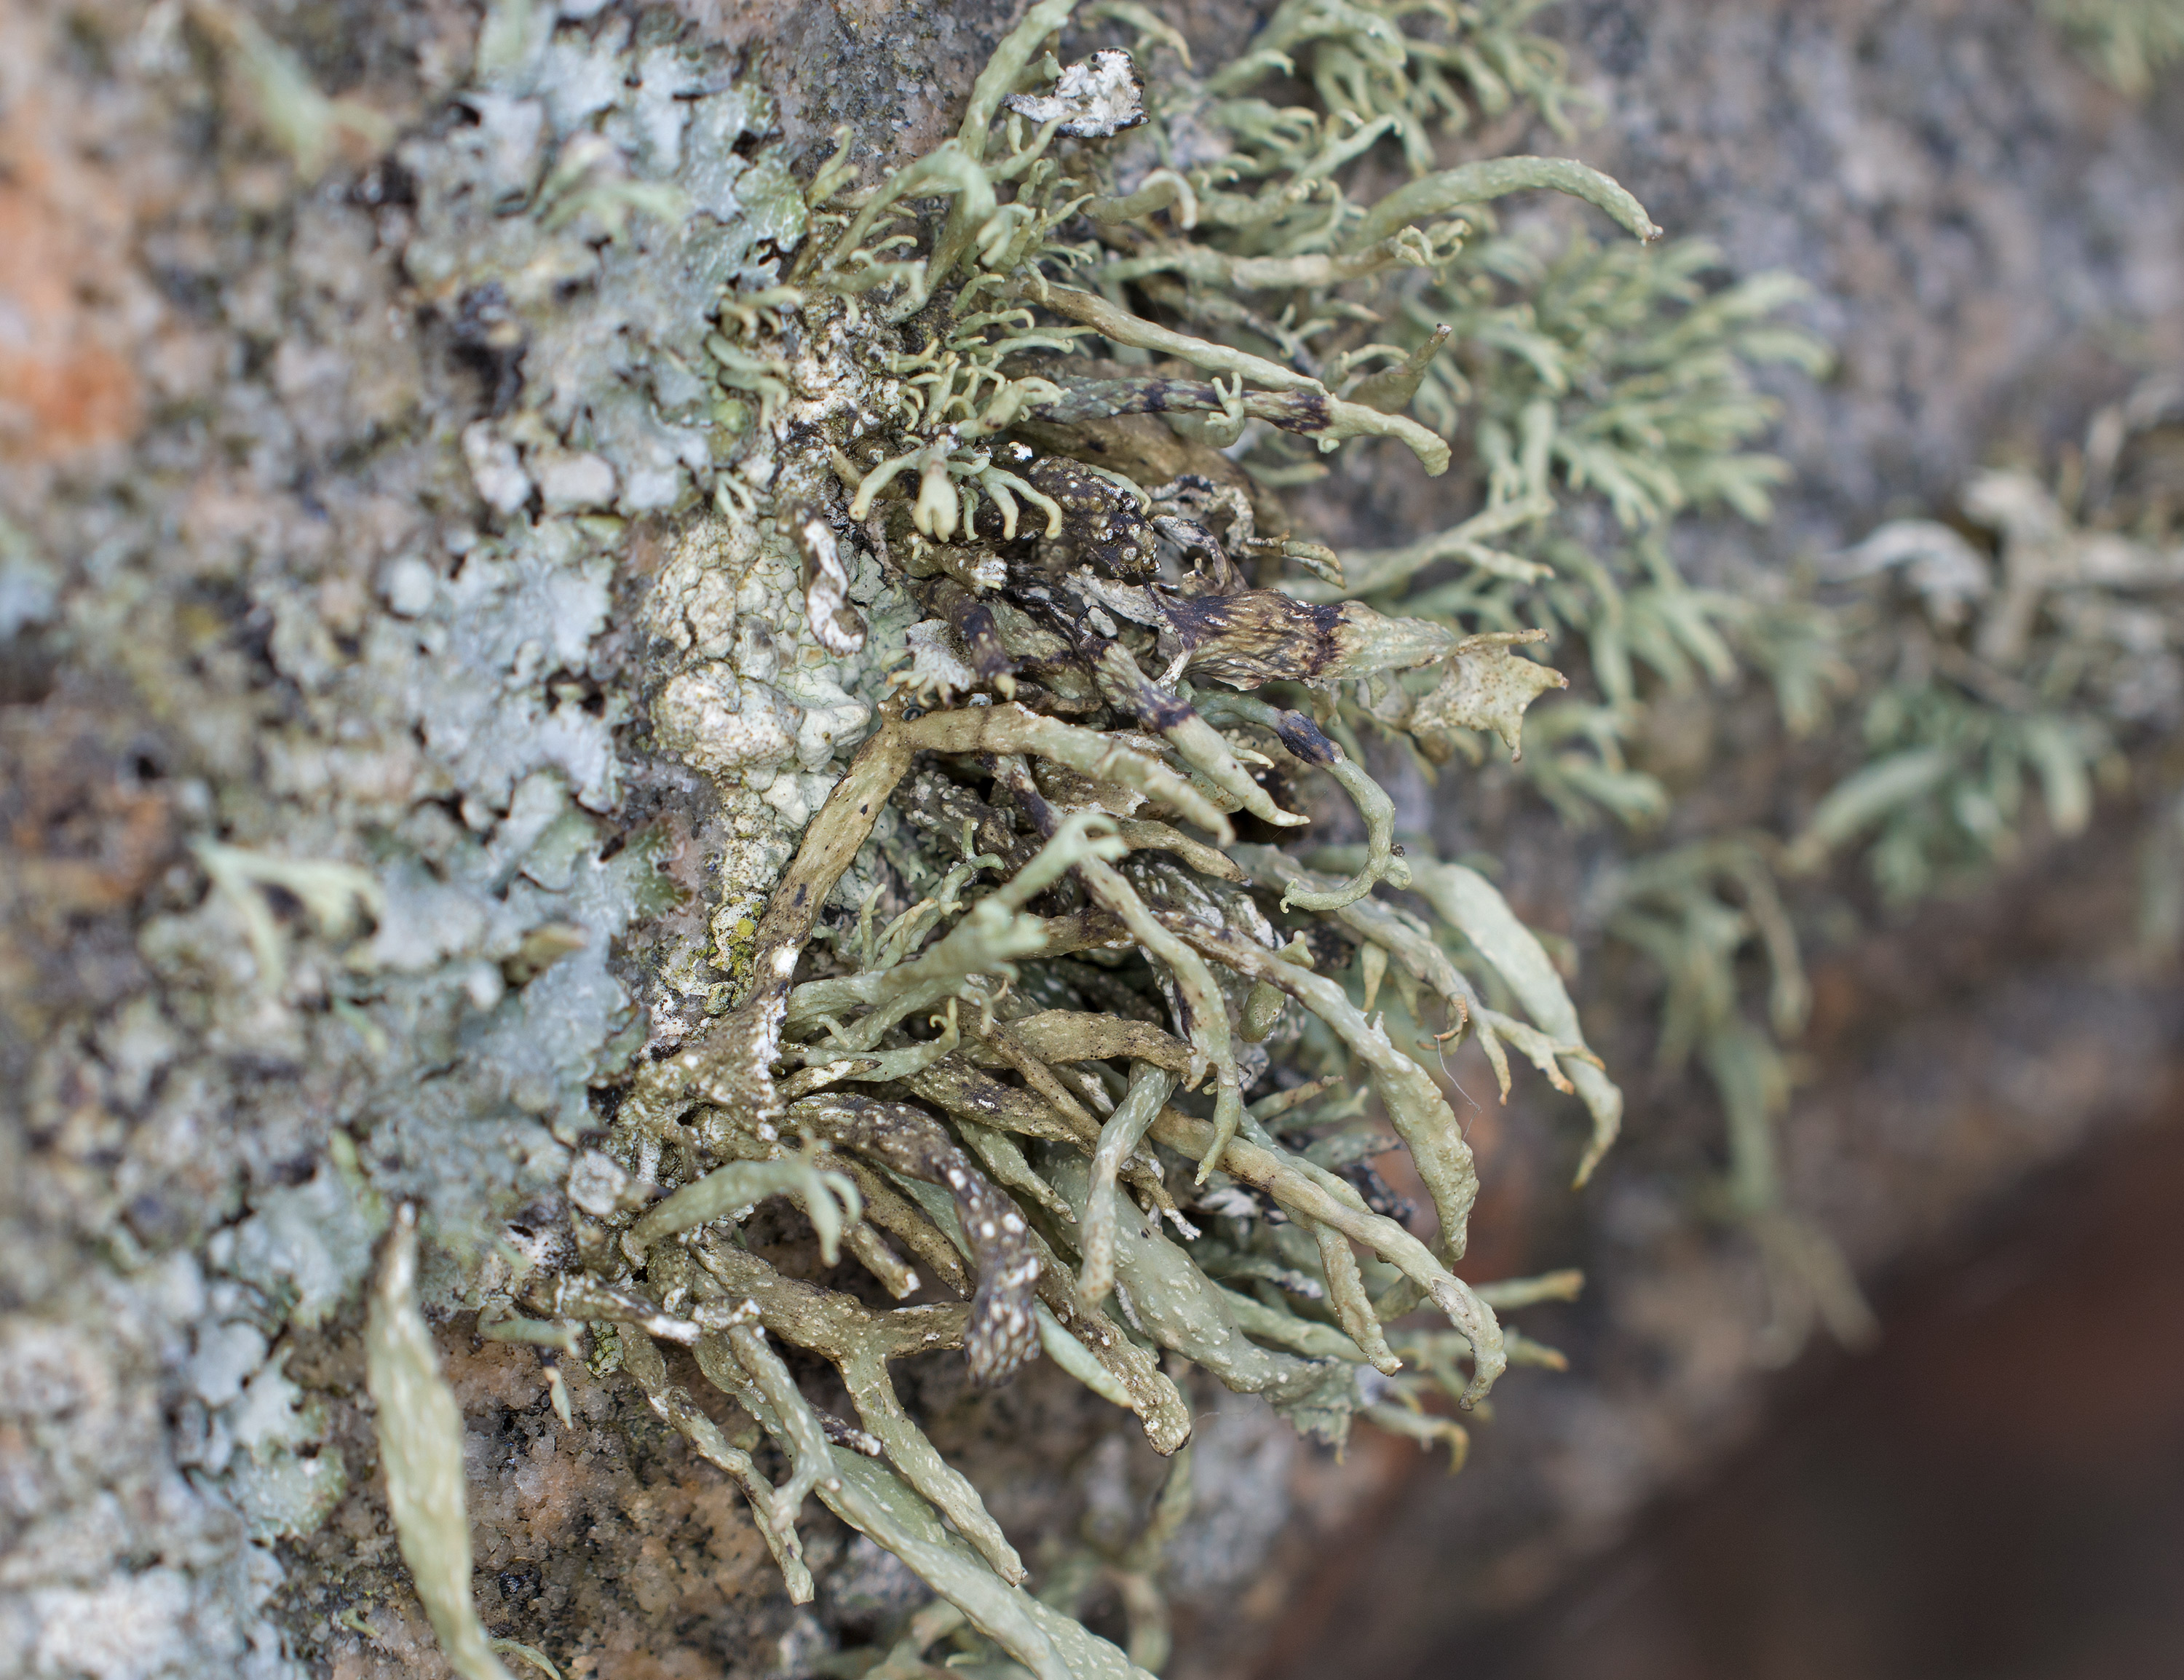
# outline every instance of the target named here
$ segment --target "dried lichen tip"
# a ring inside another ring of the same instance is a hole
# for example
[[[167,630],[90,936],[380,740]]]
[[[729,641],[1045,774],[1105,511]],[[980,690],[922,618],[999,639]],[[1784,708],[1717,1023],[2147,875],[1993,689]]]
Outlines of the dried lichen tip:
[[[377,1412],[376,1427],[389,1505],[401,1553],[448,1662],[465,1680],[510,1680],[507,1672],[493,1654],[471,1594],[471,1546],[465,1505],[461,1416],[452,1390],[440,1373],[432,1338],[415,1299],[417,1238],[415,1210],[401,1207],[387,1243],[370,1304],[366,1333],[367,1384]]]

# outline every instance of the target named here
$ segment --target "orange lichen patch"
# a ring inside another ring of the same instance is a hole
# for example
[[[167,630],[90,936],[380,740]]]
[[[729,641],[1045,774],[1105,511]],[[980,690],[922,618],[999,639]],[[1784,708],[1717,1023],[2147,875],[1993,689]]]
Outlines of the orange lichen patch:
[[[62,359],[48,359],[0,351],[0,447],[10,455],[43,461],[64,457],[83,448],[125,439],[134,432],[140,412],[137,382],[129,366],[115,353],[92,346],[77,348]],[[3,220],[0,220],[0,244],[9,237]]]
[[[108,279],[115,272],[116,244],[129,220],[115,186],[89,170],[58,166],[46,141],[51,131],[42,100],[30,97],[16,107],[0,127],[0,459],[49,462],[131,437],[142,414],[141,381],[120,345],[116,300],[104,295]]]

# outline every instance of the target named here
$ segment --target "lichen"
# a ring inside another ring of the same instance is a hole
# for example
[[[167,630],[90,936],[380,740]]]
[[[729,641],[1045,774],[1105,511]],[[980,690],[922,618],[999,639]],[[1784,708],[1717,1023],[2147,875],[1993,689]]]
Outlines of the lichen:
[[[1566,132],[1580,108],[1557,53],[1523,27],[1529,5],[1290,0],[1227,64],[1195,67],[1149,9],[1043,0],[1000,46],[954,136],[878,182],[861,182],[851,136],[808,179],[772,139],[764,82],[654,12],[497,6],[474,65],[367,167],[391,130],[370,107],[319,94],[298,61],[233,8],[204,0],[185,14],[248,119],[306,180],[354,151],[366,171],[344,207],[304,203],[297,299],[235,300],[237,365],[263,363],[197,455],[165,442],[208,480],[98,548],[98,588],[71,597],[13,526],[0,526],[0,625],[95,630],[187,748],[192,785],[142,820],[183,842],[139,931],[136,952],[161,988],[54,1044],[32,1082],[45,1132],[105,1145],[85,1095],[142,1116],[97,1219],[133,1280],[98,1312],[144,1343],[193,1325],[177,1435],[192,1498],[241,1519],[205,1541],[205,1586],[165,1569],[136,1577],[144,1625],[241,1651],[272,1591],[265,1549],[365,1496],[362,1438],[290,1373],[312,1341],[354,1347],[360,1333],[379,1396],[379,1449],[402,1551],[448,1651],[489,1672],[454,1456],[454,1391],[423,1339],[456,1310],[571,1429],[579,1410],[687,1446],[754,1564],[802,1604],[822,1590],[830,1538],[799,1528],[813,1494],[941,1597],[885,1628],[876,1672],[918,1672],[939,1643],[1044,1676],[1155,1668],[1167,1649],[1160,1558],[1184,1527],[1205,1381],[1324,1442],[1362,1420],[1462,1460],[1472,1407],[1507,1366],[1559,1357],[1499,1321],[1574,1292],[1568,1276],[1468,1282],[1466,1225],[1480,1185],[1441,1054],[1474,1037],[1506,1098],[1510,1052],[1572,1099],[1580,1181],[1609,1146],[1622,1097],[1586,1039],[1563,950],[1519,919],[1481,858],[1442,860],[1407,829],[1385,765],[1606,816],[1631,843],[1586,912],[1667,975],[1662,1058],[1712,1075],[1730,1122],[1730,1210],[1758,1235],[1800,1338],[1797,1302],[1847,1338],[1864,1323],[1840,1257],[1781,1204],[1774,1132],[1803,1010],[1792,868],[1869,847],[1876,874],[1902,895],[2003,854],[2036,783],[2057,826],[2083,822],[2112,748],[2170,722],[2176,693],[2173,541],[2158,519],[2128,537],[2104,487],[1984,481],[1965,503],[1992,546],[1941,525],[1891,528],[1834,567],[1830,592],[1763,603],[1688,577],[1668,537],[1687,509],[1766,514],[1780,466],[1749,448],[1771,416],[1751,366],[1808,368],[1814,343],[1783,326],[1779,275],[1719,284],[1713,253],[1671,242],[1617,183],[1569,159],[1470,155],[1521,103]],[[914,1360],[999,1384],[1045,1355],[1176,1466],[1147,1526],[1088,1518],[1081,1546],[1017,1552],[977,1486],[933,1445]],[[1627,750],[1651,698],[1749,669],[1772,679],[1792,728],[1813,729],[1845,682],[1862,682],[1865,749],[1786,846],[1763,834],[1649,850],[1669,791]],[[1386,483],[1435,477],[1454,522],[1400,548],[1334,547],[1300,533],[1281,492],[1318,484],[1337,507],[1328,455],[1362,456]],[[58,1332],[0,1360],[11,1417],[91,1392],[87,1349]],[[405,325],[344,381],[326,322],[412,322],[454,354],[462,403],[402,400],[423,376]],[[270,510],[222,497],[221,453],[250,453],[293,495]],[[2148,870],[2150,937],[2178,924],[2172,816]],[[2159,403],[2105,417],[2083,470],[2110,473]],[[64,913],[128,893],[96,870],[32,882]],[[1430,1235],[1373,1168],[1400,1149],[1432,1200]],[[1125,1610],[1127,1651],[1070,1613],[1104,1581]],[[338,1599],[342,1627],[393,1645],[389,1597]],[[73,1597],[44,1624],[48,1666],[98,1600]],[[149,556],[183,529],[193,579],[156,581]],[[755,1234],[809,1226],[811,1277]],[[393,1208],[370,1327],[354,1312]]]
[[[471,1593],[471,1543],[464,1497],[460,1408],[438,1369],[431,1335],[416,1303],[416,1243],[414,1211],[404,1207],[396,1222],[371,1304],[366,1340],[370,1388],[376,1410],[381,1465],[387,1479],[388,1506],[404,1559],[445,1654],[463,1680],[509,1680],[490,1646]]]
[[[1448,1100],[1420,1063],[1318,965],[1303,928],[1364,899],[1376,881],[1421,884],[1393,847],[1385,795],[1322,729],[1401,672],[1426,673],[1422,740],[1490,730],[1514,752],[1525,707],[1561,676],[1514,653],[1543,632],[1465,634],[1448,620],[1284,593],[1283,567],[1340,580],[1342,561],[1318,544],[1257,535],[1259,492],[1202,440],[1257,426],[1318,445],[1384,437],[1444,471],[1447,442],[1402,414],[1429,356],[1351,399],[1305,366],[1360,359],[1301,344],[1368,318],[1343,297],[1400,270],[1444,270],[1482,201],[1541,186],[1576,193],[1648,238],[1658,231],[1618,187],[1576,164],[1530,159],[1436,173],[1368,208],[1334,197],[1343,112],[1269,120],[1234,100],[1235,161],[1167,172],[1169,192],[1137,191],[1152,144],[1212,96],[1171,67],[1148,85],[1119,48],[1067,67],[1041,50],[1072,8],[1047,0],[996,51],[957,137],[854,199],[838,160],[812,181],[807,236],[792,260],[722,300],[706,353],[719,387],[751,394],[713,500],[677,542],[645,609],[668,664],[651,705],[656,741],[738,798],[756,793],[801,840],[770,892],[738,868],[713,922],[736,1001],[640,1066],[604,1146],[622,1181],[673,1193],[650,1214],[588,1177],[568,1256],[597,1282],[580,1289],[536,1271],[515,1296],[540,1339],[571,1333],[612,1293],[620,1332],[694,1340],[701,1367],[772,1432],[800,1469],[772,1510],[815,1488],[1035,1672],[1089,1672],[1125,1659],[1078,1633],[1056,1649],[998,1599],[1023,1572],[967,1483],[931,1451],[884,1379],[888,1357],[961,1343],[977,1381],[1003,1382],[1043,1344],[1105,1397],[1129,1405],[1160,1452],[1183,1444],[1178,1396],[1137,1349],[1150,1341],[1339,1442],[1360,1410],[1430,1437],[1420,1391],[1371,1387],[1402,1366],[1381,1323],[1429,1301],[1454,1325],[1440,1378],[1468,1406],[1504,1366],[1506,1337],[1482,1296],[1454,1277],[1478,1178]],[[1483,877],[1446,870],[1427,898],[1482,954],[1533,1020],[1490,1011],[1419,926],[1450,1030],[1517,1043],[1563,1089],[1582,1078],[1604,1149],[1618,1106],[1552,968]],[[1291,1140],[1318,1116],[1282,1096],[1267,1049],[1288,999],[1318,1025],[1327,1071],[1357,1059],[1435,1198],[1440,1235],[1424,1243],[1333,1172],[1246,1110],[1250,1089]],[[1335,769],[1374,837],[1364,871],[1339,893],[1279,878],[1278,926],[1231,859],[1234,812],[1290,827],[1276,770]],[[971,1309],[883,1308],[782,1278],[733,1235],[759,1195],[796,1194],[827,1243],[861,1222],[878,1233],[857,1255],[891,1297],[916,1284],[889,1240]],[[749,1316],[838,1366],[866,1437],[907,1484],[863,1505],[839,1444],[830,1481],[802,1409],[752,1341]],[[1123,285],[1165,274],[1250,293],[1293,293],[1280,361],[1243,347],[1260,320],[1248,311],[1201,335],[1129,308]],[[1084,427],[1167,414],[1181,473],[1081,459]],[[1145,1013],[1123,1035],[1068,976],[1082,951]],[[922,1494],[983,1555],[934,1552],[911,1513]],[[652,1380],[652,1403],[729,1469],[688,1408]],[[1267,184],[1249,214],[1218,187],[1246,169]],[[1192,682],[1292,695],[1306,708],[1195,693]],[[1140,371],[1147,352],[1173,356],[1214,381]],[[1256,1271],[1287,1289],[1245,1297],[1218,1281]],[[1394,35],[1362,10],[1328,26]],[[1088,336],[1112,346],[1107,364],[1078,361]],[[1159,237],[1162,263],[1125,260]]]
[[[2145,97],[2162,73],[2184,56],[2184,12],[2170,0],[2043,0],[2042,13],[2061,29],[2098,70],[2120,91],[2133,97]]]

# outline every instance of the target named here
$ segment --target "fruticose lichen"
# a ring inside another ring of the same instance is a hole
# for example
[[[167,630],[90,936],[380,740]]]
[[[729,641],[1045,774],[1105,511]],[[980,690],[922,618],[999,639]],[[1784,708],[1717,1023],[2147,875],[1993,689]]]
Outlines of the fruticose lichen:
[[[2175,550],[2156,509],[2133,537],[2102,528],[2128,442],[2169,413],[2158,391],[2103,420],[2076,481],[1988,479],[1966,501],[1995,554],[1947,526],[1884,529],[1815,596],[1694,585],[1667,540],[1678,513],[1718,505],[1758,520],[1781,468],[1748,448],[1770,417],[1750,365],[1825,360],[1775,314],[1797,288],[1778,275],[1717,286],[1708,248],[1669,242],[1616,183],[1568,158],[1475,156],[1485,124],[1525,105],[1564,134],[1583,108],[1524,4],[1288,0],[1228,64],[1196,67],[1149,8],[1040,0],[994,53],[955,136],[874,183],[854,143],[792,172],[762,87],[662,14],[501,3],[465,81],[360,183],[416,320],[461,359],[483,414],[437,431],[385,395],[421,378],[402,333],[337,398],[300,330],[216,431],[306,487],[261,526],[209,492],[189,517],[225,558],[178,601],[114,541],[92,609],[208,771],[177,804],[189,861],[141,928],[137,951],[163,986],[46,1058],[32,1097],[48,1132],[86,1131],[84,1088],[142,1114],[104,1238],[137,1280],[98,1310],[119,1327],[193,1321],[179,1467],[260,1547],[312,1534],[352,1484],[326,1407],[291,1377],[284,1335],[363,1346],[401,1552],[452,1661],[472,1674],[548,1659],[482,1638],[454,1463],[454,1401],[423,1323],[459,1310],[485,1338],[528,1346],[564,1427],[577,1399],[671,1429],[732,1498],[799,1603],[824,1577],[798,1520],[811,1494],[936,1594],[838,1672],[916,1674],[944,1640],[961,1662],[1079,1676],[1157,1668],[1168,1644],[1160,1558],[1189,1521],[1197,1373],[1337,1444],[1357,1420],[1464,1455],[1461,1419],[1507,1365],[1558,1363],[1497,1315],[1576,1292],[1574,1275],[1469,1283],[1459,1275],[1479,1179],[1441,1058],[1472,1037],[1506,1098],[1513,1051],[1585,1115],[1568,1149],[1580,1182],[1616,1138],[1623,1096],[1579,1026],[1563,945],[1524,926],[1478,855],[1433,856],[1373,767],[1537,793],[1574,825],[1610,819],[1634,839],[1585,913],[1663,971],[1662,1059],[1703,1065],[1730,1119],[1730,1212],[1758,1234],[1785,1299],[1855,1336],[1864,1309],[1835,1251],[1781,1206],[1772,1143],[1806,993],[1784,882],[1868,835],[1883,884],[1911,893],[2006,848],[2028,779],[2068,827],[2117,739],[2169,720],[2176,705]],[[922,1425],[900,1361],[944,1359],[997,1386],[1044,1356],[1173,1460],[1149,1518],[1095,1511],[1076,1549],[1028,1561]],[[1770,679],[1793,731],[1863,678],[1866,743],[1797,840],[1745,832],[1649,850],[1670,793],[1635,759],[1651,700],[1748,670]],[[386,133],[369,108],[324,99],[263,29],[209,0],[161,13],[148,63],[187,20],[304,180]],[[1346,448],[1398,487],[1434,475],[1461,519],[1396,548],[1337,548],[1301,531],[1290,490],[1346,512],[1326,456]],[[307,325],[398,310],[341,218],[304,210]],[[177,1628],[232,1601],[239,1630],[275,1591],[268,1557],[228,1536],[200,1588],[165,1570],[138,1597]],[[0,526],[0,624],[59,615],[49,567]],[[749,1232],[788,1207],[819,1259],[799,1277]],[[200,1171],[209,1141],[248,1128],[279,1170]],[[263,667],[216,676],[226,614],[263,630]],[[1103,1583],[1121,1602],[1126,1649],[1074,1618]],[[2148,902],[2151,937],[2179,924],[2173,867]],[[262,1104],[239,1064],[298,1090]],[[36,1649],[70,1650],[61,1597]],[[64,1367],[59,1340],[4,1368]]]
[[[1468,1406],[1509,1358],[1490,1304],[1453,1271],[1479,1177],[1442,1086],[1417,1058],[1476,1030],[1507,1089],[1504,1044],[1584,1098],[1594,1117],[1585,1171],[1613,1138],[1622,1099],[1586,1046],[1557,971],[1490,883],[1394,846],[1388,798],[1362,770],[1357,726],[1403,729],[1444,758],[1481,731],[1516,753],[1528,704],[1562,676],[1524,655],[1542,632],[1402,613],[1390,592],[1440,553],[1366,570],[1376,606],[1344,592],[1342,562],[1293,533],[1267,486],[1307,476],[1312,455],[1364,438],[1406,447],[1429,474],[1451,459],[1447,440],[1405,410],[1450,335],[1375,343],[1370,327],[1492,303],[1457,267],[1492,199],[1562,191],[1602,208],[1631,236],[1658,235],[1612,181],[1565,159],[1506,159],[1431,169],[1420,125],[1495,105],[1510,37],[1450,13],[1438,42],[1404,35],[1392,12],[1285,6],[1238,64],[1201,80],[1149,13],[1106,7],[1156,67],[1119,47],[1065,66],[1047,49],[1072,0],[1042,0],[1001,42],[955,136],[876,186],[852,193],[846,139],[809,185],[734,214],[660,136],[666,103],[567,136],[549,166],[526,137],[599,109],[575,32],[545,34],[488,73],[453,170],[418,161],[431,182],[408,262],[450,304],[549,371],[548,397],[463,438],[479,493],[504,513],[675,510],[701,479],[711,509],[681,521],[643,609],[662,664],[649,698],[654,737],[710,778],[752,838],[721,860],[702,1010],[653,1018],[651,1049],[567,1185],[567,1241],[482,1277],[484,1334],[575,1348],[610,1325],[604,1346],[691,1444],[745,1487],[793,1593],[809,1596],[793,1518],[816,1490],[853,1527],[904,1559],[983,1638],[1041,1676],[1128,1672],[1131,1660],[1022,1590],[1026,1572],[974,1489],[926,1443],[886,1375],[894,1358],[960,1346],[973,1382],[1003,1383],[1042,1349],[1174,1453],[1191,1426],[1162,1349],[1264,1398],[1306,1432],[1338,1443],[1360,1414],[1422,1438],[1462,1438],[1428,1394]],[[794,1281],[737,1242],[756,1202],[787,1193],[806,1210],[832,1258],[838,1244],[899,1300],[929,1283],[972,1297],[961,1307],[868,1305],[854,1293]],[[579,313],[526,338],[526,304],[587,264],[682,275],[704,302],[677,320],[666,309],[597,332]],[[1274,836],[1306,822],[1290,800],[1320,771],[1357,804],[1369,841],[1345,881],[1237,841],[1237,822]],[[699,1368],[778,1442],[792,1469],[777,1490],[669,1377],[644,1338],[694,1351]],[[1530,469],[1482,485],[1487,502],[1451,554],[1553,509]],[[854,1424],[811,1409],[770,1341],[817,1353],[838,1368]],[[1402,1146],[1432,1200],[1437,1234],[1422,1240],[1366,1160]],[[1354,204],[1341,185],[1385,137],[1405,142],[1417,179]],[[1318,76],[1324,108],[1278,108],[1251,95],[1300,53]],[[528,195],[532,211],[480,241],[461,203]],[[1323,1094],[1351,1070],[1370,1082],[1394,1137]],[[687,97],[672,55],[636,59],[642,87]],[[1416,889],[1435,926],[1371,896],[1376,882]],[[1392,1339],[1384,1324],[1435,1308],[1449,1328]],[[1607,474],[1575,426],[1561,470]],[[1390,971],[1407,1025],[1372,1012]],[[1538,86],[1553,86],[1535,42],[1516,50]],[[1689,498],[1658,481],[1642,515]],[[1444,376],[1432,389],[1445,415],[1466,387]]]

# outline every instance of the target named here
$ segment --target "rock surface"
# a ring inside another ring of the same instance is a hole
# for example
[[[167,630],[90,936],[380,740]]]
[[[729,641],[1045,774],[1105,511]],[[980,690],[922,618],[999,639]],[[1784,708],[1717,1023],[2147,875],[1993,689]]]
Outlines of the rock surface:
[[[687,569],[665,520],[693,472],[688,431],[547,406],[553,435],[520,434],[505,415],[549,355],[521,353],[524,303],[461,281],[475,256],[417,191],[438,149],[527,172],[538,114],[446,105],[473,55],[477,18],[463,7],[301,5],[265,18],[322,86],[414,131],[401,169],[373,166],[370,135],[332,116],[315,179],[273,144],[252,86],[175,8],[93,2],[0,15],[0,1677],[438,1673],[385,1524],[350,1306],[386,1209],[328,1140],[354,1125],[388,1191],[521,1214],[584,1124],[584,1069],[630,1028],[628,974],[608,958],[658,880],[697,893],[719,856],[755,881],[778,865],[810,773],[737,808],[632,746],[604,699],[628,674],[639,598]],[[1969,467],[1998,450],[2048,450],[2145,368],[2184,358],[2184,99],[2120,102],[2016,5],[1569,5],[1558,21],[1607,112],[1581,153],[1623,176],[1671,231],[1715,237],[1732,271],[1788,267],[1818,288],[1808,316],[1841,349],[1834,382],[1780,386],[1799,485],[1765,546],[1778,560],[1843,543],[1885,512],[1946,507]],[[1756,1264],[1687,1208],[1716,1123],[1666,1081],[1635,1094],[1626,1145],[1584,1199],[1553,1182],[1556,1115],[1482,1110],[1473,1129],[1491,1185],[1474,1252],[1490,1271],[1584,1262],[1599,1286],[1558,1331],[1577,1371],[1513,1382],[1461,1481],[1424,1477],[1411,1446],[1369,1436],[1338,1466],[1234,1397],[1203,1394],[1198,1514],[1175,1548],[1178,1675],[1396,1672],[1467,1615],[1525,1599],[1750,1423],[1768,1364]],[[2006,887],[1831,956],[1788,1151],[1791,1193],[1878,1272],[2093,1126],[2133,1117],[2174,1071],[2176,993],[2115,971],[2118,858],[2097,841],[2034,861],[2087,890]],[[817,1614],[788,1607],[743,1509],[609,1377],[571,1371],[571,1424],[557,1421],[536,1354],[481,1341],[450,1294],[442,1350],[465,1405],[482,1608],[493,1629],[549,1645],[576,1673],[788,1675],[901,1605],[887,1558],[822,1531]],[[815,160],[844,121],[872,172],[944,136],[1008,5],[685,3],[695,36],[766,87],[790,158]],[[1107,1463],[1105,1424],[1050,1373],[983,1404],[942,1380],[907,1395],[1015,1535],[1062,1538],[1143,1496],[1146,1465]],[[216,891],[184,837],[359,865],[370,834],[400,852],[359,965],[343,965],[316,898]],[[689,1019],[720,976],[697,957],[708,931],[685,909],[657,921],[653,965]],[[1568,924],[1576,859],[1549,847],[1518,907],[1550,929]],[[767,694],[768,740],[787,765],[834,697]],[[1175,9],[1203,60],[1249,27],[1247,8],[1204,3]],[[620,339],[576,315],[554,353],[617,370]],[[496,548],[479,531],[538,496],[550,541]],[[729,651],[692,582],[684,654],[717,661]],[[393,1001],[409,1025],[390,1052],[357,1008]],[[611,504],[632,522],[614,536],[582,518]],[[280,904],[270,941],[244,905]]]

